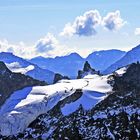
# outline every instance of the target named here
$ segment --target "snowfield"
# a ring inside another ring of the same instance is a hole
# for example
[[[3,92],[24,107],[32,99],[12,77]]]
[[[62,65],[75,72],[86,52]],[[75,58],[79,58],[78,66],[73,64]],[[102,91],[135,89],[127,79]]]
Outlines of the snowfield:
[[[59,101],[73,94],[76,90],[77,89],[81,89],[83,90],[83,94],[79,99],[74,102],[67,104],[62,108],[61,109],[63,115],[67,115],[71,113],[76,110],[79,106],[81,103],[83,107],[83,108],[87,110],[94,106],[95,106],[95,104],[102,100],[106,97],[105,93],[109,92],[113,89],[112,88],[107,82],[107,80],[108,76],[90,75],[88,75],[82,79],[70,80],[62,80],[55,84],[54,85],[44,86],[28,87],[18,91],[14,92],[1,108],[0,111],[0,133],[7,136],[10,135],[15,135],[20,132],[23,132],[33,120],[34,120],[41,114],[45,113],[49,110],[53,108]]]
[[[64,115],[68,115],[72,113],[77,110],[77,109],[81,104],[85,110],[89,110],[90,109],[94,106],[95,106],[95,104],[102,100],[106,97],[106,94],[103,93],[106,93],[112,90],[112,88],[107,82],[107,78],[108,76],[91,75],[88,75],[83,78],[85,79],[81,79],[82,82],[82,80],[87,82],[87,85],[81,89],[83,89],[83,94],[81,98],[80,98],[76,101],[72,103],[68,104],[65,105],[61,110],[63,114]]]
[[[122,75],[126,72],[127,68],[125,67],[123,67],[119,69],[115,71],[115,72],[121,76]]]
[[[6,64],[6,66],[13,72],[18,73],[25,74],[30,71],[33,70],[34,70],[34,66],[32,65],[26,66],[28,67],[23,67],[17,62],[12,62],[14,63]]]

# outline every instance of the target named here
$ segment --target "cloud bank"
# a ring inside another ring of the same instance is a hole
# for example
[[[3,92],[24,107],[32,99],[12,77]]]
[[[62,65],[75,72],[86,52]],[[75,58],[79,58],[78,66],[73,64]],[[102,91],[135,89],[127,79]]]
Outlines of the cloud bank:
[[[96,27],[100,25],[100,26],[105,28],[111,31],[120,29],[122,27],[126,24],[126,21],[125,21],[121,18],[120,11],[116,10],[118,11],[108,13],[105,17],[102,18],[98,10],[92,10],[90,11],[85,12],[82,16],[76,17],[73,23],[70,23],[66,24],[63,30],[60,34],[62,36],[70,36],[74,35],[83,36],[91,36],[96,35],[97,31],[96,32]]]
[[[21,42],[18,44],[11,44],[6,40],[0,41],[0,52],[10,52],[18,56],[26,58],[32,58],[37,56],[52,57],[65,55],[69,52],[71,51],[68,47],[59,43],[59,42],[52,34],[48,33],[45,37],[42,38],[37,41],[36,42],[34,45],[30,46],[27,45],[22,42]]]

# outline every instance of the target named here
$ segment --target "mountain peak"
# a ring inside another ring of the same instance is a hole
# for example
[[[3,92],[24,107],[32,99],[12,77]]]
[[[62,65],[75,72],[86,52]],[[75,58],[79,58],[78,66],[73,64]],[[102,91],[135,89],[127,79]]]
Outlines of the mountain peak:
[[[91,68],[90,64],[89,64],[87,60],[84,65],[83,70],[84,72],[88,72],[88,71],[92,70],[96,71],[95,70]]]
[[[83,78],[85,76],[89,74],[99,74],[99,71],[97,71],[91,67],[88,61],[85,61],[84,65],[83,70],[79,70],[78,73],[77,79]]]
[[[78,53],[74,52],[72,53],[68,54],[70,55],[65,55],[73,58],[78,58],[83,59]]]

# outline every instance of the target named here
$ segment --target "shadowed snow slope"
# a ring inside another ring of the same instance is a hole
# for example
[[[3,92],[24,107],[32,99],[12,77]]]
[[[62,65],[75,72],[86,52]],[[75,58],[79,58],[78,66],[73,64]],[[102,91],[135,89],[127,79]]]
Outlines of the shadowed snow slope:
[[[63,108],[62,107],[62,112],[65,116],[66,115],[74,111],[78,108],[81,103],[85,109],[89,109],[92,107],[106,96],[107,95],[103,93],[111,92],[112,88],[107,82],[107,80],[108,76],[90,75],[82,79],[76,80],[61,80],[60,82],[53,85],[45,86],[28,87],[18,91],[14,92],[11,96],[2,107],[0,110],[0,133],[3,135],[14,135],[25,130],[32,121],[36,119],[38,115],[45,113],[51,109],[60,101],[67,97],[73,95],[71,94],[75,93],[76,89],[82,89],[83,93],[81,97],[77,100],[76,101],[69,104],[65,104]],[[73,106],[73,111],[72,109]]]

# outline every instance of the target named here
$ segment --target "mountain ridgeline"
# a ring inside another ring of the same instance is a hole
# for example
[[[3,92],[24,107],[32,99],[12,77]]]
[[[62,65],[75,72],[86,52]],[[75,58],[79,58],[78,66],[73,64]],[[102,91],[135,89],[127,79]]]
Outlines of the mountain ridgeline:
[[[60,74],[69,76],[71,78],[76,78],[77,74],[77,71],[80,69],[82,69],[83,65],[86,62],[84,61],[88,61],[91,65],[93,67],[97,70],[102,71],[104,70],[112,64],[118,60],[125,55],[125,53],[124,51],[116,50],[106,50],[102,51],[97,51],[90,54],[89,54],[87,58],[82,58],[79,54],[75,53],[71,53],[70,55],[58,57],[52,58],[37,57],[30,60],[29,60],[30,62],[35,64],[42,68],[48,69],[56,73],[60,73]]]
[[[54,79],[55,73],[47,69],[43,69],[36,65],[31,63],[24,59],[14,55],[14,54],[7,52],[1,52],[0,55],[0,61],[3,61],[8,67],[12,72],[17,72],[22,73],[26,75],[30,76],[34,78],[42,81],[46,81],[48,84],[52,84]]]
[[[123,67],[132,63],[134,63],[138,61],[140,61],[140,45],[139,45],[135,47],[129,51],[120,59],[116,62],[109,66],[103,73],[106,74],[110,73],[114,71],[119,68]]]

